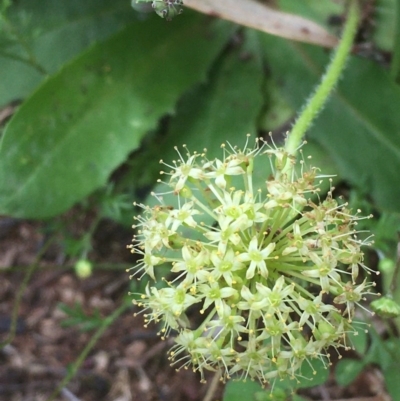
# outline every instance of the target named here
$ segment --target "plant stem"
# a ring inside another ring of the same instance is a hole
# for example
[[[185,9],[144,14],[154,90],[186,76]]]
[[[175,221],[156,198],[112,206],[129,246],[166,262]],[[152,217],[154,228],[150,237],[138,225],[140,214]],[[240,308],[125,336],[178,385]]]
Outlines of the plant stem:
[[[218,385],[220,381],[221,376],[221,372],[218,370],[214,375],[206,394],[203,400],[204,401],[211,401],[213,398],[217,389]]]
[[[325,103],[328,97],[338,82],[341,74],[344,69],[346,60],[351,51],[353,42],[355,37],[360,16],[360,12],[358,4],[358,0],[351,0],[348,13],[341,40],[340,41],[327,68],[326,72],[311,98],[301,112],[294,124],[286,142],[285,149],[290,154],[295,155],[305,133]]]
[[[89,353],[106,330],[131,304],[124,301],[120,307],[115,310],[112,314],[105,318],[102,324],[92,337],[74,363],[70,367],[66,375],[55,390],[46,401],[53,401],[61,391],[70,381],[76,374],[79,368],[82,364],[86,358]]]
[[[47,241],[41,249],[34,261],[28,268],[25,274],[22,282],[17,292],[15,301],[13,307],[11,318],[10,329],[8,336],[4,341],[0,343],[0,349],[11,343],[15,337],[17,327],[18,313],[22,297],[24,293],[32,275],[36,269],[42,257],[45,253],[55,238],[53,237]]]

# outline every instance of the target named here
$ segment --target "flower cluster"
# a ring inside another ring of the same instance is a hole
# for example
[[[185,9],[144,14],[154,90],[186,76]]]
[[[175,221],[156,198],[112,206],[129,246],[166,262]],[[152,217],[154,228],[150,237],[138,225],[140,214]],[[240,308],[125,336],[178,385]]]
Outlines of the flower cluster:
[[[151,3],[152,7],[155,11],[161,18],[165,18],[167,21],[171,21],[175,17],[183,12],[182,5],[183,7],[183,0],[136,0],[135,4],[136,3]],[[135,0],[132,0],[132,4],[133,2]]]
[[[161,173],[168,176],[168,190],[163,196],[154,194],[159,204],[153,207],[139,205],[144,212],[135,218],[137,231],[130,251],[141,256],[132,276],[140,278],[147,275],[156,281],[158,269],[167,264],[170,272],[163,287],[148,285],[140,300],[134,301],[142,309],[146,323],[161,323],[160,334],[163,338],[176,331],[175,344],[169,353],[170,360],[179,367],[191,365],[203,375],[204,370],[221,370],[223,379],[253,377],[264,383],[280,378],[300,376],[302,362],[317,358],[329,364],[325,351],[329,347],[346,347],[346,334],[354,331],[351,325],[355,305],[362,301],[374,283],[357,280],[360,267],[369,273],[369,269],[363,264],[362,246],[369,243],[359,239],[355,227],[361,216],[351,214],[346,203],[335,200],[331,190],[323,201],[318,194],[318,170],[295,160],[282,148],[269,145],[258,139],[255,146],[242,149],[223,145],[223,159],[208,160],[205,153],[188,153],[184,156],[178,151],[179,159],[169,166],[170,171]],[[266,166],[259,161],[271,164],[272,174],[257,187],[254,177]]]

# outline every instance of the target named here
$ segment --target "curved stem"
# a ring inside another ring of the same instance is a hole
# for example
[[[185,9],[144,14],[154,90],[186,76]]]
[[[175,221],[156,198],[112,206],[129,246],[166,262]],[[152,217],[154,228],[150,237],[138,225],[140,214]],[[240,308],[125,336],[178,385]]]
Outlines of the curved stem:
[[[53,401],[67,384],[68,384],[75,375],[89,353],[106,330],[106,329],[131,305],[124,301],[120,307],[115,310],[112,314],[105,318],[102,324],[92,337],[78,357],[70,367],[67,374],[54,391],[46,401]]]
[[[346,60],[351,51],[353,42],[355,37],[360,16],[360,12],[358,4],[358,0],[351,0],[347,17],[342,36],[338,46],[335,51],[325,73],[311,98],[301,112],[294,124],[286,142],[285,148],[288,153],[294,155],[301,143],[303,137],[305,133],[318,113],[324,105],[327,99],[339,80],[341,74],[344,69]]]
[[[56,238],[52,237],[45,243],[36,257],[33,263],[27,269],[22,282],[18,289],[14,303],[11,317],[10,330],[8,336],[4,341],[0,343],[0,349],[11,343],[15,337],[17,326],[18,315],[19,309],[23,295],[29,282],[32,275],[38,266],[40,261],[42,257],[45,253],[54,240]]]
[[[217,389],[219,382],[220,382],[221,374],[220,370],[218,370],[214,375],[210,385],[207,390],[207,392],[203,400],[204,401],[211,401],[213,398]]]

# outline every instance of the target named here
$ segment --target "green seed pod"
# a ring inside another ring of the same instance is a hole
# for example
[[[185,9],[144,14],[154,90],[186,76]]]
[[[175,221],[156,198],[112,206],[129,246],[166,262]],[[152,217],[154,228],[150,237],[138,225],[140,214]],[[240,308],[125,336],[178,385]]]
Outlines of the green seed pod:
[[[379,316],[385,318],[395,318],[400,316],[400,307],[398,303],[396,302],[391,298],[387,296],[385,296],[372,302],[370,306],[371,306],[372,310]]]
[[[182,10],[181,5],[184,3],[180,0],[154,0],[152,4],[152,6],[155,11],[160,17],[164,18],[168,21],[169,21],[176,16],[182,13],[183,9]]]
[[[90,277],[92,273],[92,266],[91,262],[85,259],[78,260],[74,267],[76,275],[80,278],[83,279]]]

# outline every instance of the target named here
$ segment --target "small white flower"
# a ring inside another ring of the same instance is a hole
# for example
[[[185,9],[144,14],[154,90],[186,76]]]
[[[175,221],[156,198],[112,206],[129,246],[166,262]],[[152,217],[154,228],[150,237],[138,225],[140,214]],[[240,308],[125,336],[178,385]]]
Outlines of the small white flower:
[[[218,251],[213,251],[210,257],[212,263],[214,267],[210,273],[213,277],[217,281],[222,277],[226,282],[229,286],[233,286],[235,272],[243,269],[244,265],[239,261],[234,252],[232,248],[228,249],[222,258],[221,255]]]
[[[214,171],[207,172],[205,175],[208,178],[215,178],[215,184],[222,189],[226,189],[226,181],[225,176],[229,176],[238,175],[244,174],[244,170],[240,165],[241,161],[236,159],[232,159],[226,162],[223,162],[217,159],[215,161],[216,166]]]
[[[178,194],[185,185],[186,181],[189,177],[196,179],[204,179],[204,174],[203,169],[195,166],[195,160],[199,155],[195,154],[190,156],[186,162],[184,160],[182,156],[180,156],[181,162],[175,166],[170,178],[170,183],[174,185],[174,191]],[[163,163],[163,161],[160,162]]]
[[[229,242],[237,246],[241,242],[241,238],[239,234],[239,229],[232,218],[228,216],[220,215],[218,221],[220,229],[218,230],[214,230],[204,233],[204,236],[212,242],[210,243],[218,243],[218,253],[224,254],[227,248]]]
[[[321,320],[326,312],[334,311],[335,307],[332,305],[322,303],[322,294],[320,294],[312,300],[310,299],[306,299],[300,296],[297,301],[299,306],[303,312],[300,317],[299,326],[302,327],[307,323],[313,331],[317,322]]]
[[[181,273],[179,277],[183,277],[184,279],[185,285],[190,285],[194,282],[196,283],[201,274],[202,270],[209,264],[209,254],[207,250],[203,248],[198,252],[192,249],[185,245],[182,249],[182,260],[173,263],[171,271],[175,273]]]
[[[231,297],[235,296],[237,294],[237,290],[229,286],[221,288],[217,282],[213,282],[209,284],[200,284],[198,287],[198,292],[203,294],[204,298],[204,303],[201,312],[205,313],[204,312],[211,304],[215,304],[216,311],[222,313],[224,312],[225,299]]]
[[[329,292],[331,285],[335,283],[340,283],[340,276],[336,270],[337,262],[333,255],[328,255],[323,258],[315,252],[310,252],[309,256],[312,262],[316,263],[313,268],[308,270],[304,270],[302,273],[304,276],[314,278],[319,278],[321,287],[324,292]]]
[[[275,247],[275,243],[270,243],[264,249],[259,249],[258,240],[255,235],[250,242],[246,252],[244,252],[238,255],[238,260],[242,262],[250,261],[250,265],[247,269],[246,276],[247,279],[250,279],[254,277],[256,269],[257,268],[259,272],[264,278],[268,278],[268,271],[267,266],[265,260],[269,259],[271,253]]]
[[[165,222],[165,226],[170,228],[171,232],[176,232],[178,228],[181,224],[185,224],[191,227],[195,227],[197,224],[193,217],[195,215],[200,213],[198,210],[193,208],[193,202],[188,202],[178,209],[174,209],[169,211],[169,215]]]
[[[136,268],[136,272],[129,278],[131,278],[137,275],[138,273],[142,272],[142,275],[138,278],[140,279],[146,274],[147,274],[154,280],[155,280],[154,269],[155,266],[162,264],[164,260],[163,259],[162,257],[154,256],[151,252],[147,251],[143,252],[140,250],[136,250],[136,254],[137,253],[142,255],[142,261],[134,268]]]

